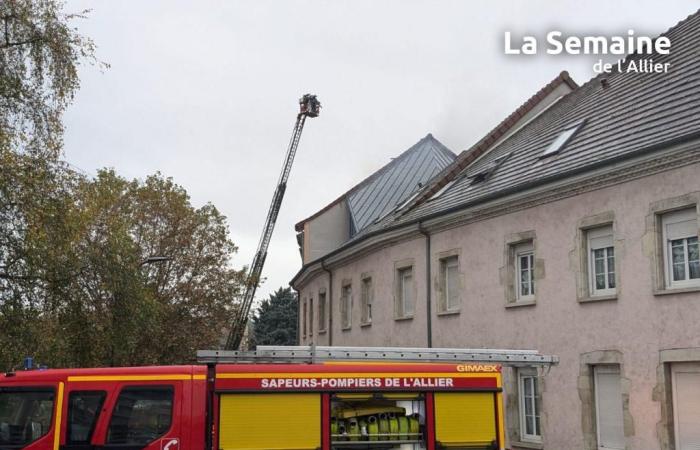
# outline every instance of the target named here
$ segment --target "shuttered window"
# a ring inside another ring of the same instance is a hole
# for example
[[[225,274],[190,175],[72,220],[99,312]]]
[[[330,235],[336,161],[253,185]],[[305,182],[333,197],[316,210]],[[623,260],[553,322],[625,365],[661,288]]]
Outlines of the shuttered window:
[[[613,240],[613,231],[612,226],[601,227],[587,230],[590,287],[590,291],[591,295],[610,295],[615,294],[616,288],[615,259]]]
[[[662,222],[664,257],[664,265],[666,276],[666,286],[672,288],[700,286],[700,245],[698,241],[698,227],[696,207],[668,213],[662,216]]]
[[[695,450],[700,449],[700,405],[700,363],[683,363],[672,365],[673,405],[676,445],[676,450]]]
[[[314,450],[321,447],[321,403],[320,394],[300,394],[287,393],[283,394],[222,394],[220,403],[219,446],[220,450]]]
[[[625,444],[623,422],[623,412],[621,387],[619,366],[613,365],[594,366],[594,382],[596,409],[596,417],[598,448],[600,450],[625,450]]]
[[[444,447],[487,447],[497,440],[496,428],[495,393],[471,393],[435,393],[435,416],[436,440]]]

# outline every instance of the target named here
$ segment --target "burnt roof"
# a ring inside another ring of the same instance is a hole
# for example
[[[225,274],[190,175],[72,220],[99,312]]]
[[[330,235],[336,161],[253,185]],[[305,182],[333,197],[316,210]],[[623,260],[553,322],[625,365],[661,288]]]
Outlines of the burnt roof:
[[[438,173],[453,162],[457,156],[432,135],[428,134],[397,157],[315,214],[300,222],[296,226],[297,231],[302,231],[304,223],[318,216],[336,204],[346,201],[351,218],[353,234],[360,231],[395,208],[416,192]]]

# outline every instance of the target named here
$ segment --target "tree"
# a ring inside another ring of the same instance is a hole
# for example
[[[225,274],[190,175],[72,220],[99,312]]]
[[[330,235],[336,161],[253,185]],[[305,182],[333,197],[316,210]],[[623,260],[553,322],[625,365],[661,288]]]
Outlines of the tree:
[[[289,287],[285,288],[280,287],[275,293],[270,295],[270,298],[263,301],[259,307],[253,319],[253,345],[295,345],[297,332],[297,296]]]
[[[2,0],[0,4],[0,149],[47,153],[55,157],[59,155],[62,144],[63,126],[61,120],[62,114],[71,101],[79,86],[78,67],[81,61],[96,62],[94,55],[95,45],[91,39],[81,36],[71,24],[73,20],[85,17],[86,11],[75,14],[67,14],[62,11],[63,3],[56,0]]]

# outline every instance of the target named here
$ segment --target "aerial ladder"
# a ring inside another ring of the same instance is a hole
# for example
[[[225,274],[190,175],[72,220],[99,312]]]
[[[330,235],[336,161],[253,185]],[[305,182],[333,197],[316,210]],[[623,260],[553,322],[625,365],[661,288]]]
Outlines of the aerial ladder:
[[[246,284],[246,289],[238,308],[235,312],[225,346],[226,350],[235,350],[239,348],[248,323],[250,311],[262,272],[271,238],[285,192],[286,186],[305,122],[307,117],[316,117],[320,114],[321,105],[315,95],[306,94],[299,100],[300,108],[289,144],[280,176],[273,196],[254,258],[247,275]]]

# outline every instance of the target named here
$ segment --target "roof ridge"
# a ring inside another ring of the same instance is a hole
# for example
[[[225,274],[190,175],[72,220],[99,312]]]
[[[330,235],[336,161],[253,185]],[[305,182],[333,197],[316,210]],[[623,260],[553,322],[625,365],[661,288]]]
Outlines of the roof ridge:
[[[427,141],[438,144],[453,156],[456,156],[453,152],[433,136],[432,133],[428,133],[417,142],[381,167],[346,191],[341,195],[320,210],[295,224],[295,230],[300,231],[304,223],[318,216],[361,188],[365,186],[385,172],[419,148]]]
[[[510,130],[514,124],[529,112],[546,96],[562,83],[567,84],[572,90],[576,90],[579,86],[569,75],[567,71],[563,71],[517,108],[474,145],[460,153],[452,164],[448,165],[442,172],[433,177],[433,181],[427,185],[423,193],[416,196],[410,204],[406,205],[402,214],[409,211],[433,195],[453,179],[472,162],[486,151],[493,144]]]

